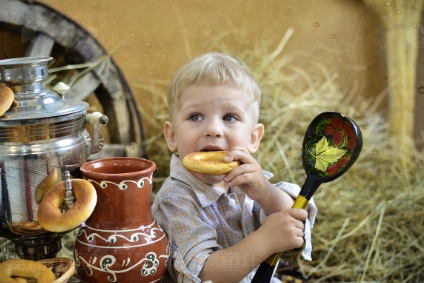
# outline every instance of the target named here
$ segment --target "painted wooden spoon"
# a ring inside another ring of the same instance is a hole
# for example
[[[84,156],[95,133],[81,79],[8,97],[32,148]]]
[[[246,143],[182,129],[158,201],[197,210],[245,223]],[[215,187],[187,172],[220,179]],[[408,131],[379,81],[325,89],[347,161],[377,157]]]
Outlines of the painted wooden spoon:
[[[321,184],[334,180],[344,174],[353,164],[357,159],[362,148],[362,134],[357,124],[350,118],[338,112],[323,112],[313,119],[308,128],[305,134],[302,147],[302,163],[307,176],[301,190],[292,207],[302,209],[306,207],[310,199]],[[270,281],[281,254],[277,253],[272,255],[260,265],[251,283],[266,283]]]

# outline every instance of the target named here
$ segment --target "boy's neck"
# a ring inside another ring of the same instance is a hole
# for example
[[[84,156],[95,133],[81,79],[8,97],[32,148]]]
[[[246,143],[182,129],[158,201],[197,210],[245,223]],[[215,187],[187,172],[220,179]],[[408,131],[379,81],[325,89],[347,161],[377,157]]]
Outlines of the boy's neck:
[[[229,194],[229,187],[226,183],[222,181],[222,182],[215,184],[213,186],[221,190],[227,194],[228,192]]]

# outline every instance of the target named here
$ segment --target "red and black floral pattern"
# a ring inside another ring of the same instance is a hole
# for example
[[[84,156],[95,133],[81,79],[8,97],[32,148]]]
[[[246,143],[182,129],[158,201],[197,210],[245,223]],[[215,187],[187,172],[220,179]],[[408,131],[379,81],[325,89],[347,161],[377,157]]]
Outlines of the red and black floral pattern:
[[[335,175],[346,168],[357,146],[357,134],[356,127],[351,120],[341,114],[335,112],[331,115],[324,115],[321,120],[313,121],[315,128],[315,132],[306,133],[305,142],[303,149],[304,164],[307,170],[313,174],[322,177],[327,177]]]

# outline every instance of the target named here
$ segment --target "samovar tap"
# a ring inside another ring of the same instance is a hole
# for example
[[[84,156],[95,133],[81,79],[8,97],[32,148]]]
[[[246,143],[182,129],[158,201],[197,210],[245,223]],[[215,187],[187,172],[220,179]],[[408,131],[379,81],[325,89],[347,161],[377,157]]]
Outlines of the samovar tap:
[[[65,171],[65,188],[66,188],[64,201],[63,205],[63,209],[62,209],[64,212],[70,209],[73,205],[76,198],[75,197],[72,188],[72,182],[70,177],[70,173],[69,171]]]

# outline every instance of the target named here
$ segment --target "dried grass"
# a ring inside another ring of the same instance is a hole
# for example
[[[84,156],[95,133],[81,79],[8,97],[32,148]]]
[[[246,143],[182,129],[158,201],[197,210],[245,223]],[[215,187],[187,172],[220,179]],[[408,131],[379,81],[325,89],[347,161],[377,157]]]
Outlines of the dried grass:
[[[403,153],[398,151],[389,134],[386,118],[379,108],[387,100],[388,92],[382,92],[377,98],[365,99],[358,92],[358,87],[354,84],[346,88],[338,75],[306,54],[284,54],[283,49],[290,30],[275,50],[269,50],[269,44],[263,43],[251,49],[226,46],[221,36],[209,42],[204,51],[218,51],[238,56],[250,67],[263,91],[260,120],[265,125],[266,133],[256,157],[265,169],[274,173],[274,181],[284,180],[302,185],[305,179],[301,161],[301,144],[305,130],[312,119],[322,111],[340,111],[355,120],[362,130],[364,142],[363,150],[355,165],[342,177],[330,183],[321,185],[314,197],[319,212],[313,232],[313,262],[306,262],[299,257],[295,259],[304,278],[313,278],[313,282],[362,282],[366,281],[391,282],[420,282],[424,280],[423,255],[423,241],[424,223],[420,220],[424,214],[424,196],[421,190],[424,183],[423,169],[424,159],[423,153],[413,150],[414,160],[410,172],[400,166],[399,160]],[[146,143],[150,158],[157,163],[160,169],[155,175],[156,189],[168,175],[170,155],[162,133],[163,123],[167,120],[166,91],[167,82],[156,81],[136,86],[151,94],[153,109],[142,109],[142,113],[153,112],[155,116],[144,115],[143,119],[150,131]],[[305,68],[298,64],[300,56],[310,61]]]

